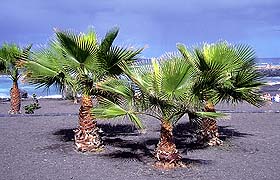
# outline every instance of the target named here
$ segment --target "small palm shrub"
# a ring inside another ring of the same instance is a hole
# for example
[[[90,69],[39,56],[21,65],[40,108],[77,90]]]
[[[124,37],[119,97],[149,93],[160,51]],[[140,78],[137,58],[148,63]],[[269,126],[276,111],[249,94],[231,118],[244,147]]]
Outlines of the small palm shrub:
[[[24,106],[25,112],[25,114],[34,114],[34,111],[41,108],[38,100],[35,93],[34,95],[33,93],[32,97],[33,101],[34,102],[28,105]]]

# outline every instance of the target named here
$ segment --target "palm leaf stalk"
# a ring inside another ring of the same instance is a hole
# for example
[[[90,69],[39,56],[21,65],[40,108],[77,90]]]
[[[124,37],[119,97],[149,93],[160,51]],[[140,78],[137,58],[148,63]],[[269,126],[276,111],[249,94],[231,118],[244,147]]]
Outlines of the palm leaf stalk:
[[[197,95],[200,100],[204,101],[204,112],[215,112],[215,105],[220,102],[232,103],[234,104],[245,101],[255,106],[260,107],[264,102],[258,89],[264,84],[261,82],[262,76],[256,71],[256,58],[255,53],[252,48],[246,45],[232,45],[225,42],[219,42],[215,44],[209,44],[205,43],[202,48],[196,48],[192,51],[190,51],[182,44],[178,44],[177,47],[182,55],[193,67],[196,79],[194,80],[195,84],[192,92]],[[207,118],[199,118],[190,114],[190,120],[196,127],[200,135],[200,141],[209,145],[218,145],[223,143],[219,138],[218,127],[215,119]]]
[[[132,94],[133,100],[132,106],[134,110],[130,110],[131,106],[123,114],[133,113],[136,117],[139,114],[145,114],[153,117],[160,121],[161,125],[160,138],[154,153],[156,160],[155,166],[163,168],[172,168],[185,165],[181,161],[181,156],[175,145],[173,134],[173,127],[185,113],[189,113],[191,112],[199,116],[203,115],[196,111],[196,110],[202,107],[202,103],[194,96],[190,94],[192,85],[192,72],[189,64],[185,63],[183,59],[176,55],[167,55],[159,60],[152,59],[152,65],[142,64],[134,64],[130,67],[123,62],[121,66],[125,73],[136,87],[132,86],[132,93],[125,93],[119,89],[117,91],[112,88],[111,91],[124,97],[124,94]],[[101,108],[92,110],[96,117],[105,117],[109,118],[116,117],[114,113],[109,112],[104,109],[105,105],[101,104]],[[101,84],[99,88],[103,88],[108,90],[107,86]],[[214,113],[205,113],[204,115],[208,117]],[[118,101],[114,102],[111,101],[112,107],[114,107],[115,103],[119,103]],[[129,88],[121,88],[124,89],[131,89]],[[122,104],[123,107],[128,107]]]
[[[16,44],[8,44],[4,43],[0,49],[0,72],[7,74],[11,79],[13,83],[12,82],[12,87],[10,91],[10,99],[11,97],[10,105],[10,109],[8,113],[11,114],[18,114],[20,113],[21,101],[20,91],[18,85],[18,81],[21,75],[19,69],[21,68],[17,65],[19,64],[21,60],[25,60],[28,58],[30,49],[31,49],[31,46],[28,46],[28,47],[24,49],[20,49]]]

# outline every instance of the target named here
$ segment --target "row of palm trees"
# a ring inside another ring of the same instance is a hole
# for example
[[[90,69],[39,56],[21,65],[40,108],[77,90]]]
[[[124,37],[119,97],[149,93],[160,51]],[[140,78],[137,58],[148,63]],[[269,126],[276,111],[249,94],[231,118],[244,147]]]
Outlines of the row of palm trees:
[[[79,112],[79,125],[75,132],[75,145],[78,151],[86,152],[99,151],[103,149],[103,145],[97,125],[96,118],[114,118],[120,116],[127,116],[138,128],[145,128],[138,115],[143,114],[157,118],[161,124],[160,139],[154,153],[158,166],[169,167],[181,166],[181,156],[177,149],[173,139],[173,127],[186,113],[189,117],[190,121],[196,129],[201,141],[210,145],[220,144],[217,125],[215,118],[221,117],[224,115],[215,111],[215,105],[220,102],[227,102],[236,103],[244,101],[259,107],[263,104],[259,91],[261,84],[261,76],[255,68],[255,52],[247,45],[232,45],[226,42],[219,42],[215,44],[204,44],[200,47],[188,49],[182,44],[177,44],[178,53],[167,54],[157,59],[152,59],[149,63],[139,60],[139,55],[144,48],[135,49],[128,47],[121,47],[113,44],[119,32],[119,28],[112,28],[100,42],[92,28],[86,34],[55,30],[56,37],[45,47],[35,52],[30,53],[30,47],[8,56],[5,54],[6,43],[0,50],[0,67],[13,77],[13,73],[9,69],[8,62],[18,69],[20,67],[27,81],[40,87],[48,87],[55,85],[62,93],[70,89],[76,97],[77,92],[82,95]],[[12,90],[10,98],[20,102],[19,96],[15,96],[16,92]],[[14,106],[19,106],[11,100],[11,112],[16,113]],[[96,103],[91,102],[93,97]],[[17,89],[14,85],[12,89]]]

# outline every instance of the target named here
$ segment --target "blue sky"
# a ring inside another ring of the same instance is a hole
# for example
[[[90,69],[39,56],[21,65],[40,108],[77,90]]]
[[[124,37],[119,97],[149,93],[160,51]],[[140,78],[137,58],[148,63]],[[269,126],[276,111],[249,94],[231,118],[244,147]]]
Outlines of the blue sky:
[[[75,0],[1,0],[0,23],[1,23],[0,34],[0,43],[7,42],[14,42],[24,46],[29,43],[38,44],[44,44],[53,34],[53,28],[66,29],[73,29],[79,32],[87,30],[89,26],[93,26],[100,38],[111,28],[117,25],[120,29],[120,33],[115,44],[124,45],[131,45],[139,47],[148,46],[142,54],[143,57],[156,57],[160,56],[166,52],[176,51],[176,43],[181,42],[188,46],[197,45],[203,42],[216,42],[220,40],[226,40],[234,44],[241,43],[245,43],[251,45],[256,51],[258,57],[280,57],[280,0]]]

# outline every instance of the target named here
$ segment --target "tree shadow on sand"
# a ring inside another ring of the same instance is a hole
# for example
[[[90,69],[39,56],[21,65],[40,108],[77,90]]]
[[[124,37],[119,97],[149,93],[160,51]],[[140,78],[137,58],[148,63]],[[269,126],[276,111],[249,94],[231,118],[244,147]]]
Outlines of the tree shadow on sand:
[[[105,154],[103,156],[110,158],[116,159],[120,159],[122,161],[136,161],[140,162],[144,164],[152,164],[155,162],[154,155],[154,150],[159,140],[158,138],[153,138],[149,137],[141,140],[140,141],[126,140],[120,138],[116,138],[108,140],[107,138],[104,143],[114,148],[114,150],[113,151],[109,151]],[[211,160],[196,159],[182,158],[182,162],[186,164],[200,165],[207,164],[211,164]],[[180,151],[182,150],[178,148]]]
[[[132,125],[124,125],[100,124],[98,125],[102,130],[102,137],[106,150],[102,155],[103,156],[109,158],[118,159],[128,161],[139,161],[145,164],[154,162],[154,157],[153,153],[156,146],[160,138],[153,135],[142,134]],[[197,143],[197,140],[189,123],[179,123],[174,129],[174,136],[176,145],[179,151],[182,152],[182,155],[186,155],[188,151],[199,149],[204,149],[209,146]],[[229,126],[220,126],[219,131],[221,140],[227,141],[233,138],[250,136],[253,134],[242,133],[233,128]],[[73,129],[61,129],[53,133],[53,135],[59,136],[60,140],[64,142],[74,141],[74,134]],[[210,164],[211,161],[199,159],[193,159],[183,158],[182,161],[188,164]]]
[[[61,129],[59,130],[54,132],[53,135],[59,136],[60,141],[66,142],[73,141],[74,141],[74,129]]]
[[[220,139],[224,141],[227,141],[233,138],[240,138],[249,136],[253,136],[253,134],[245,133],[240,132],[230,126],[219,126],[218,129],[220,135]]]
[[[102,136],[109,137],[126,136],[137,136],[140,134],[137,132],[137,128],[133,125],[119,124],[115,125],[109,124],[99,124],[98,126],[102,131]]]
[[[117,159],[127,160],[132,161],[139,161],[145,163],[147,163],[153,156],[152,149],[154,149],[150,146],[153,146],[156,140],[157,139],[152,139],[139,141],[127,140],[119,138],[115,138],[111,139],[106,138],[104,139],[104,143],[108,148],[108,146],[113,148],[109,149],[108,149],[107,153],[103,155],[106,157]]]
[[[134,137],[141,135],[139,131],[132,125],[124,125],[120,124],[116,125],[108,124],[99,124],[98,127],[102,130],[101,134],[103,142],[106,148],[106,152],[101,154],[106,157],[119,159],[145,162],[144,158],[145,159],[153,157],[152,151],[154,149],[148,147],[153,146],[158,142],[158,139],[148,139],[140,142],[133,140],[135,138],[129,138],[129,136]],[[53,135],[58,136],[59,140],[65,142],[69,142],[74,141],[74,129],[61,129],[54,132]],[[127,136],[129,139],[128,141]]]
[[[122,137],[118,136],[123,134],[118,134],[112,133],[117,136],[111,137],[113,136],[107,136],[103,137],[104,141],[104,144],[108,147],[112,147],[113,150],[109,151],[108,150],[106,154],[103,155],[106,157],[123,160],[132,161],[137,161],[141,162],[145,164],[153,163],[155,161],[154,156],[154,151],[156,147],[159,140],[159,137],[154,137],[155,133],[154,135],[149,134],[147,135],[143,135],[136,140],[129,138],[131,139],[120,138]],[[190,137],[189,133],[185,134],[184,137],[180,136],[180,137],[175,135],[178,135],[178,131],[182,131],[175,128],[175,133],[174,131],[175,136],[175,140],[177,144],[179,150],[182,151],[183,147],[188,147],[187,149],[191,149],[189,147],[190,143],[186,144],[183,144],[186,142],[182,139]],[[182,161],[187,164],[209,164],[210,162],[211,161],[199,159],[193,159],[183,158]],[[135,133],[128,132],[127,135],[135,135]],[[191,144],[193,150],[195,146],[193,142],[193,144]],[[136,133],[139,137],[142,134]],[[184,134],[185,130],[184,132],[180,132]],[[136,131],[136,129],[133,130]],[[188,128],[187,126],[186,129]]]
[[[208,145],[200,143],[197,141],[197,137],[192,127],[189,122],[185,123],[181,123],[177,125],[174,129],[174,133],[175,141],[177,148],[183,152],[181,153],[186,153],[189,151],[199,149],[204,149],[209,147]],[[252,134],[244,133],[238,131],[230,126],[219,126],[218,129],[220,137],[219,138],[223,141],[229,141],[234,138],[246,137],[247,136],[252,136]]]
[[[107,137],[127,136],[137,136],[140,134],[136,132],[137,129],[132,125],[119,125],[103,124],[99,124],[98,127],[100,128],[102,137],[108,138]],[[74,141],[74,129],[61,129],[54,132],[53,135],[59,136],[60,141],[66,142],[73,141]]]

